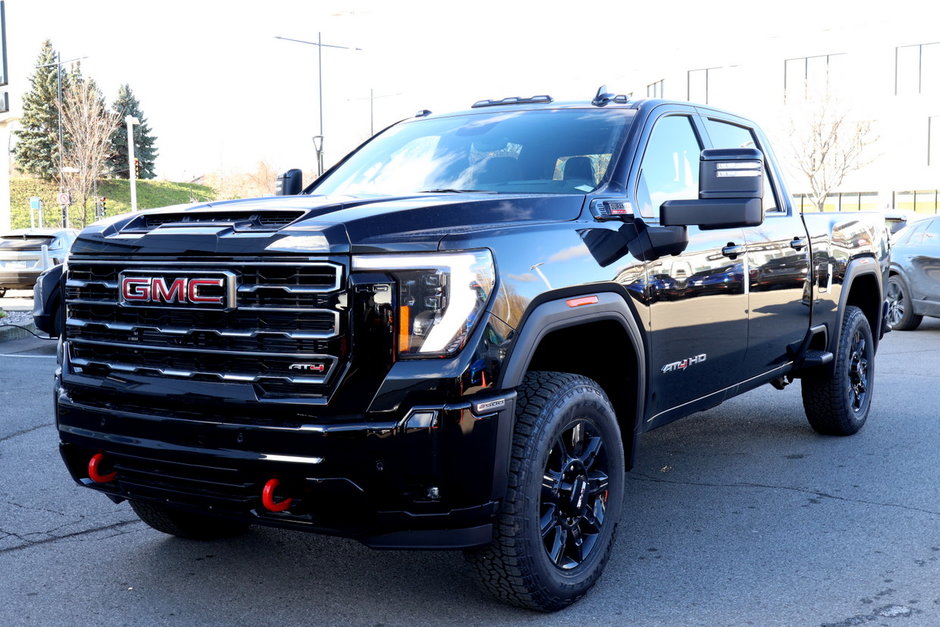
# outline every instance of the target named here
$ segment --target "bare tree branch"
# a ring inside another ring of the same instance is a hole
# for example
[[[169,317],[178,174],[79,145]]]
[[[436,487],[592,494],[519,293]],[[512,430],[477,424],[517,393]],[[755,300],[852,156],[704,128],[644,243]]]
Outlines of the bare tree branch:
[[[92,80],[81,80],[71,86],[65,96],[65,101],[59,104],[63,126],[69,138],[63,154],[63,168],[77,170],[76,172],[60,172],[60,180],[64,188],[68,189],[72,195],[80,199],[82,208],[81,227],[88,225],[88,202],[95,184],[101,175],[110,145],[110,137],[118,123],[118,115],[106,108],[103,96]]]
[[[790,133],[793,158],[799,170],[805,175],[810,188],[810,199],[818,211],[822,211],[826,197],[839,187],[849,174],[870,164],[875,158],[868,158],[868,149],[878,140],[869,121],[851,121],[848,110],[837,103],[829,94],[816,101],[808,101],[804,109],[791,119]]]

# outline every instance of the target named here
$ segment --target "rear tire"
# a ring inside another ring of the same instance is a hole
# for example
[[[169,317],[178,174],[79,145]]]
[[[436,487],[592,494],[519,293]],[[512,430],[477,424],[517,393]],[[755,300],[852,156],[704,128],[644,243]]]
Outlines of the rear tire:
[[[874,344],[868,320],[858,307],[847,305],[831,374],[821,368],[816,372],[809,372],[802,377],[802,396],[805,413],[810,424],[818,433],[828,435],[851,435],[859,431],[866,421],[870,407],[874,373]]]
[[[620,432],[613,409],[603,390],[593,380],[579,375],[551,372],[530,372],[519,390],[507,493],[494,530],[494,542],[488,546],[466,552],[467,560],[474,566],[482,587],[503,602],[539,611],[554,611],[564,608],[583,596],[594,584],[608,561],[621,511],[624,488],[624,457]]]
[[[897,275],[893,275],[889,278],[886,293],[886,297],[888,304],[887,321],[891,329],[904,331],[916,329],[922,322],[923,316],[914,314],[910,293],[904,281]]]
[[[157,531],[183,538],[197,540],[211,540],[231,537],[245,532],[248,528],[248,524],[223,519],[189,512],[153,503],[137,501],[130,501],[130,505],[139,518],[149,526]]]

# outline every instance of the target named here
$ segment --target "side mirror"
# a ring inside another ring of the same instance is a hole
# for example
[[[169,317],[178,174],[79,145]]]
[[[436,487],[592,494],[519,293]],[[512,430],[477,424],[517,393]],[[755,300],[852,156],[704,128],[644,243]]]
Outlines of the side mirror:
[[[764,168],[763,155],[759,150],[750,148],[708,149],[701,152],[700,167],[699,200],[672,200],[664,202],[660,209],[660,223],[664,226],[683,226],[696,225],[704,230],[761,225],[763,218],[762,203]]]
[[[277,177],[276,184],[275,195],[279,196],[290,195],[296,195],[302,192],[303,187],[302,178],[302,171],[299,169],[291,169]]]

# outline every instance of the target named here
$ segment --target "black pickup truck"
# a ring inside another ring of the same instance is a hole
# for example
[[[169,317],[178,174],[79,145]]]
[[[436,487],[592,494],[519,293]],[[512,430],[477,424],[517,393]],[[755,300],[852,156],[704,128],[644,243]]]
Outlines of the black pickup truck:
[[[484,586],[503,601],[544,611],[562,608],[586,593],[609,558],[622,508],[625,474],[635,460],[640,434],[767,383],[781,388],[799,377],[808,423],[822,434],[849,435],[862,427],[870,409],[876,348],[885,328],[883,287],[888,251],[883,226],[864,216],[796,212],[766,138],[753,123],[729,113],[686,103],[631,99],[601,90],[591,102],[556,103],[548,96],[480,101],[464,112],[434,116],[425,110],[370,139],[302,191],[297,170],[280,178],[281,196],[167,208],[109,218],[85,229],[74,244],[58,289],[65,295],[54,405],[63,458],[76,482],[130,504],[143,521],[166,534],[213,539],[259,524],[354,537],[372,547],[464,549]]]

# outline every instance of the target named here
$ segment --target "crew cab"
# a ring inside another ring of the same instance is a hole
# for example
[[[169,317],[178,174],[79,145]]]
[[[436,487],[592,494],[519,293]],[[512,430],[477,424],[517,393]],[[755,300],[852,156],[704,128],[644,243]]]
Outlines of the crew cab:
[[[658,100],[634,100],[601,89],[592,101],[559,103],[547,96],[480,101],[467,111],[437,115],[424,111],[379,133],[302,190],[298,170],[282,176],[279,197],[186,205],[107,218],[79,234],[61,281],[65,302],[54,396],[62,455],[75,481],[120,502],[127,500],[145,523],[168,534],[208,539],[237,533],[254,524],[354,537],[376,548],[464,549],[485,588],[506,602],[547,612],[567,606],[591,589],[608,559],[623,506],[624,482],[643,433],[767,383],[780,388],[799,378],[808,424],[821,434],[852,435],[870,414],[876,349],[885,327],[884,274],[887,270],[884,229],[872,220],[835,214],[802,215],[795,209],[766,136],[748,119],[709,107]]]

